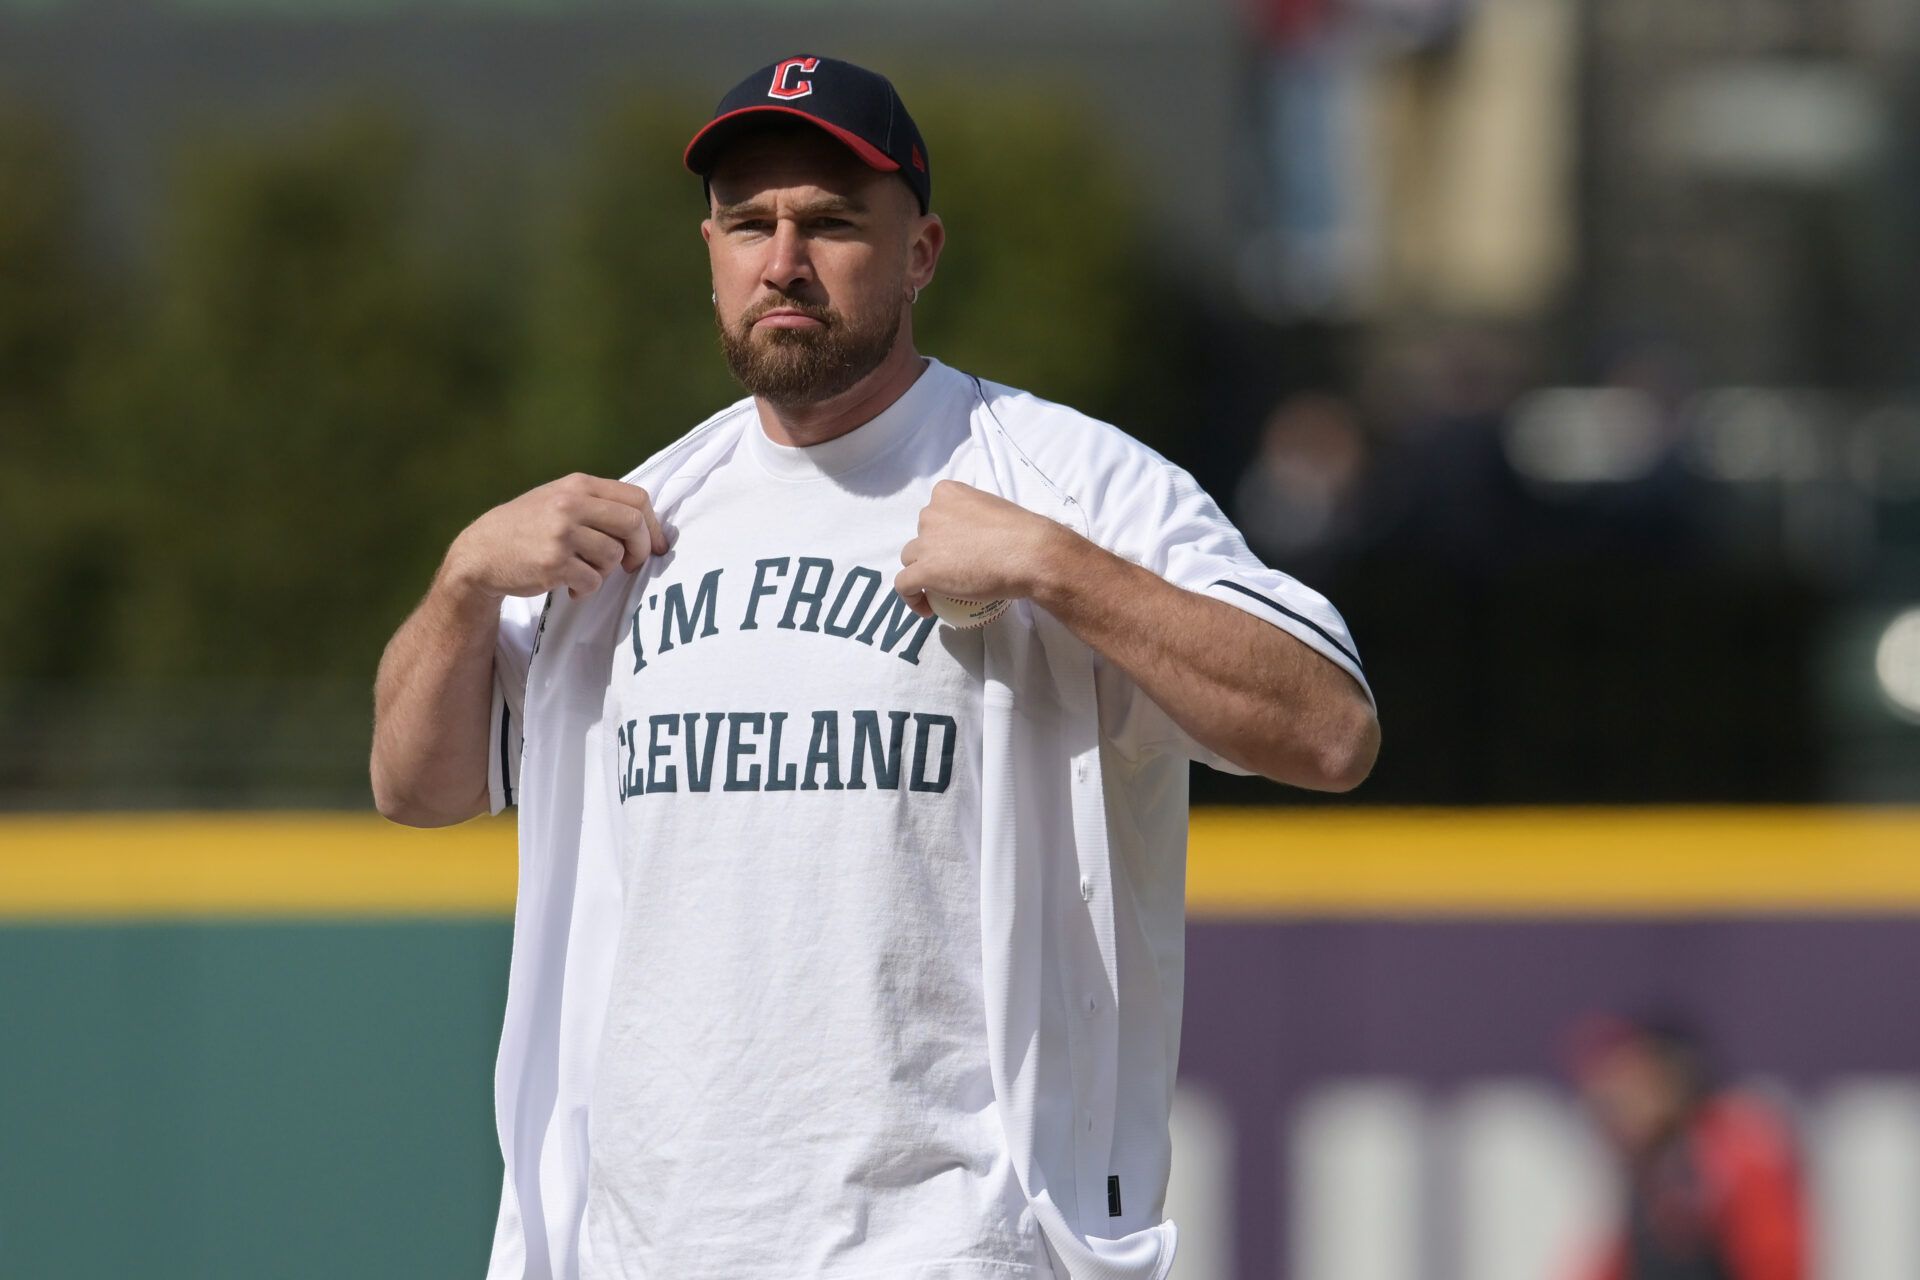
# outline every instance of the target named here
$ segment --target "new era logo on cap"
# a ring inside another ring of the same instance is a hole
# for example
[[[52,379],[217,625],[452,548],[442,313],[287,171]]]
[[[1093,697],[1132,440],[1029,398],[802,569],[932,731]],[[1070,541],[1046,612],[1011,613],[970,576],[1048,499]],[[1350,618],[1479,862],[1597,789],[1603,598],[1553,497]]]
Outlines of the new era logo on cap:
[[[745,78],[722,98],[711,120],[692,138],[683,157],[687,169],[705,178],[710,175],[721,149],[736,136],[774,115],[803,119],[837,138],[872,169],[899,173],[917,197],[922,213],[930,208],[930,171],[924,142],[896,90],[884,76],[850,63],[818,55],[785,57]]]

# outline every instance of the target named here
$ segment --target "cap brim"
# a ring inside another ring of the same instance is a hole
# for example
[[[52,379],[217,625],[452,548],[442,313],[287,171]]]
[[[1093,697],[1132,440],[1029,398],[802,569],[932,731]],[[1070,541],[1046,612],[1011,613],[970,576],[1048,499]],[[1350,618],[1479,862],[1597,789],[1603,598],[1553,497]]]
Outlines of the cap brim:
[[[849,148],[864,163],[877,171],[896,172],[901,168],[899,163],[851,132],[796,108],[770,104],[739,108],[716,117],[695,134],[685,150],[683,162],[689,171],[704,177],[710,174],[714,162],[722,146],[755,123],[752,117],[766,115],[785,115],[804,121],[828,133]]]

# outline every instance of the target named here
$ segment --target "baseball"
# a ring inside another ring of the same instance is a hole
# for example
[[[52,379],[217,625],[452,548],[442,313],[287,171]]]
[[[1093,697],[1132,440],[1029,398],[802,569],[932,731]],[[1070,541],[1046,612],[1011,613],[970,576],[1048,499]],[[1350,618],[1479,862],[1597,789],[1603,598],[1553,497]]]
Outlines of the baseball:
[[[929,590],[926,594],[931,606],[938,617],[955,628],[966,629],[981,627],[997,618],[1009,605],[1008,599],[999,599],[985,602],[953,597]]]

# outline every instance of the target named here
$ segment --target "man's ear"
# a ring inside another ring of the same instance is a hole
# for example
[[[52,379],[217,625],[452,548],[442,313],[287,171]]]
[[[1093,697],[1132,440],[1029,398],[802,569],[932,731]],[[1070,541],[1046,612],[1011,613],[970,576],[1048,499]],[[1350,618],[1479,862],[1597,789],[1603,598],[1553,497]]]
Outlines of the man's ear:
[[[714,230],[713,221],[710,217],[702,220],[700,224],[700,231],[703,241],[710,245]]]
[[[909,246],[908,280],[919,288],[925,288],[933,279],[945,240],[944,224],[937,214],[926,214],[919,219]]]

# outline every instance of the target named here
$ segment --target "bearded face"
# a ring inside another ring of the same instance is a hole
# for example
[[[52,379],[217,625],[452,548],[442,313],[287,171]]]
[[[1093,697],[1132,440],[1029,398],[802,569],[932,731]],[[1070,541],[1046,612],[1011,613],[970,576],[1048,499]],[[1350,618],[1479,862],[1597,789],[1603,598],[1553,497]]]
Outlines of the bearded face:
[[[716,305],[715,318],[725,358],[735,378],[752,394],[782,407],[818,404],[848,390],[879,366],[895,345],[902,320],[901,289],[890,290],[894,305],[875,304],[851,315],[836,308],[783,296],[771,296],[750,307],[730,326]],[[797,311],[819,322],[817,327],[756,326],[756,322],[773,310]]]

